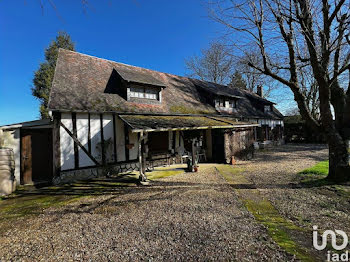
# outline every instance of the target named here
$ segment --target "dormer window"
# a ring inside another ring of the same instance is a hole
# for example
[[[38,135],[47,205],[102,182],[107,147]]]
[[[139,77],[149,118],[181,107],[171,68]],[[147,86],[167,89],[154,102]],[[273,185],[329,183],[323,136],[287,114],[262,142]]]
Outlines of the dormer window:
[[[264,105],[264,112],[266,113],[267,112],[271,112],[272,110],[272,109],[271,105]]]
[[[159,100],[159,89],[150,87],[132,86],[134,87],[130,87],[130,92],[129,94],[130,98],[137,98],[155,100]]]
[[[229,103],[229,107],[232,108],[236,108],[237,106],[237,101],[235,100],[230,100]]]
[[[223,99],[218,99],[217,102],[219,107],[225,107],[225,100]]]

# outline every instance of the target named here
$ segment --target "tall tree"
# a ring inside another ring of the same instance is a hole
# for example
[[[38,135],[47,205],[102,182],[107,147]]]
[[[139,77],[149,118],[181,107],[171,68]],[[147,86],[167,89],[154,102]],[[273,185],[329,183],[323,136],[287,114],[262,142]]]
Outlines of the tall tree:
[[[350,135],[350,83],[349,79],[350,71],[350,6],[348,1],[344,0],[249,0],[245,1],[218,1],[210,7],[212,18],[234,31],[237,45],[243,52],[248,52],[253,48],[258,48],[263,65],[258,65],[251,61],[247,63],[252,68],[290,88],[293,93],[301,115],[308,125],[317,132],[322,132],[326,135],[329,148],[329,173],[328,178],[334,180],[350,180],[349,152],[348,151]],[[308,68],[312,75],[318,95],[319,102],[320,122],[313,116],[307,104],[307,98],[303,90],[301,80],[301,73],[304,68]]]
[[[235,66],[235,70],[239,72],[243,77],[246,83],[247,89],[251,92],[256,92],[259,85],[265,87],[264,92],[264,97],[269,97],[272,91],[278,88],[276,81],[273,81],[257,70],[253,68],[248,65],[248,61],[253,63],[255,65],[261,65],[262,61],[259,53],[255,50],[247,50],[244,55],[236,59]]]
[[[187,69],[190,71],[190,77],[197,77],[202,80],[208,81],[220,84],[228,84],[230,80],[232,73],[233,63],[233,59],[228,49],[222,44],[217,42],[213,42],[208,49],[203,49],[201,52],[201,56],[195,56],[191,57],[185,61]]]
[[[32,92],[33,96],[40,100],[40,114],[42,119],[49,118],[47,107],[48,103],[49,96],[54,74],[59,47],[60,48],[71,50],[75,51],[75,45],[72,41],[69,35],[65,32],[59,32],[55,40],[52,41],[50,45],[46,48],[45,53],[45,62],[41,63],[38,70],[34,74]]]
[[[243,79],[242,74],[237,71],[235,71],[231,78],[231,83],[230,81],[229,86],[235,87],[241,89],[245,89],[246,91],[247,87],[247,84],[245,80]]]

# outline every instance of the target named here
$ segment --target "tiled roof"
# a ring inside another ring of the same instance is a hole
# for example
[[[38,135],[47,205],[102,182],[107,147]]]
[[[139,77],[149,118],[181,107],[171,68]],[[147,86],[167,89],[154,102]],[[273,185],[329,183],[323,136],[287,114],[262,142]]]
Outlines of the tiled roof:
[[[165,87],[165,84],[154,77],[150,74],[142,71],[136,70],[132,67],[119,67],[117,71],[117,72],[123,79],[124,80],[130,82],[139,83],[157,86]]]
[[[104,112],[152,114],[204,114],[209,115],[220,114],[211,103],[209,103],[204,95],[203,90],[216,90],[218,95],[228,95],[239,98],[239,107],[233,112],[233,116],[238,117],[275,118],[281,119],[283,117],[275,107],[271,113],[265,113],[257,109],[254,105],[263,101],[268,101],[246,91],[198,80],[155,71],[143,68],[128,65],[107,60],[71,51],[60,49],[56,66],[54,79],[51,90],[49,102],[49,109],[53,111],[69,111]],[[142,104],[129,101],[121,95],[122,91],[120,86],[113,85],[117,92],[106,92],[113,79],[116,71],[122,79],[126,81],[159,86],[165,86],[162,92],[162,103],[158,104]]]

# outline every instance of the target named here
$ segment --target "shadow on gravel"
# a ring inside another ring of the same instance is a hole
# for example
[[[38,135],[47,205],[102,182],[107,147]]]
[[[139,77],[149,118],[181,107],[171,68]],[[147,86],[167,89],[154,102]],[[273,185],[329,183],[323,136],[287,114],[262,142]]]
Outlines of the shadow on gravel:
[[[304,160],[305,156],[319,162],[325,160],[324,156],[319,156],[316,154],[312,154],[312,152],[317,152],[321,150],[326,150],[328,145],[317,144],[313,145],[307,144],[288,144],[280,147],[276,147],[265,149],[263,149],[259,152],[265,152],[262,154],[257,153],[254,158],[255,159],[251,159],[252,163],[256,162],[258,163],[267,159],[270,161],[286,161],[286,160],[291,162]],[[290,152],[296,153],[294,156],[288,155]]]

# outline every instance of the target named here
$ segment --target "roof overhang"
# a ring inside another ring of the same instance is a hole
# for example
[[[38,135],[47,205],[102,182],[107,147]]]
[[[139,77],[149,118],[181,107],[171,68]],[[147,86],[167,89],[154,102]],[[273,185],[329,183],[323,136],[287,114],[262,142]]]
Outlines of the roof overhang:
[[[129,68],[114,68],[114,69],[121,77],[124,81],[131,83],[147,85],[153,86],[157,86],[163,88],[167,87],[166,86],[163,82],[154,77],[152,74],[148,73],[141,72],[141,71],[136,69],[132,70]]]
[[[230,119],[221,117],[197,116],[173,116],[151,115],[119,115],[120,119],[129,127],[133,133],[150,132],[172,131],[183,130],[192,130],[215,129],[228,129],[243,128],[259,126],[259,124],[253,123],[243,122],[239,122],[234,119]]]
[[[41,120],[36,120],[32,121],[24,122],[8,125],[0,126],[0,129],[4,130],[8,130],[20,128],[52,128],[52,121],[49,119],[43,119]]]

